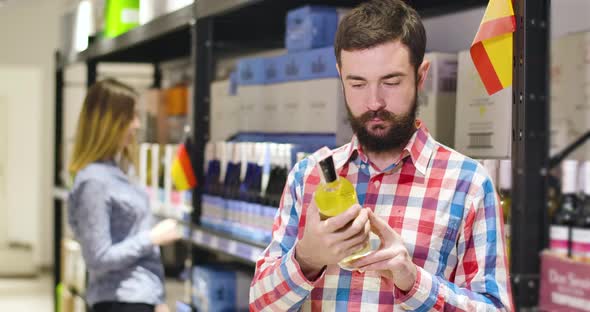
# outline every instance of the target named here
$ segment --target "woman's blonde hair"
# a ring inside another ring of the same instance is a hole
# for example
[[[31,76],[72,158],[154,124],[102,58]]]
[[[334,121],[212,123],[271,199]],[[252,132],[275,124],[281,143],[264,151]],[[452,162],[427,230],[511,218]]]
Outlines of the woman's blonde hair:
[[[73,178],[78,172],[89,164],[98,161],[115,160],[120,152],[118,164],[125,172],[132,166],[136,166],[137,150],[137,145],[135,141],[121,149],[121,145],[128,128],[135,117],[135,110],[137,94],[131,87],[112,79],[106,79],[96,83],[89,88],[80,113],[76,132],[72,158],[68,169]]]

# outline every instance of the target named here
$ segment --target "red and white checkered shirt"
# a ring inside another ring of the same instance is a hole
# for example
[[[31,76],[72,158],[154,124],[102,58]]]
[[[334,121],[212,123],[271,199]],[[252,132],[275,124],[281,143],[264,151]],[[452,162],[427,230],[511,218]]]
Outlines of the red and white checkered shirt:
[[[368,207],[385,220],[403,239],[409,253],[418,269],[418,277],[412,289],[406,293],[396,288],[393,282],[375,272],[346,271],[335,265],[328,266],[317,280],[309,282],[303,274],[294,256],[295,245],[303,235],[307,208],[320,181],[320,172],[311,156],[299,162],[290,173],[273,228],[273,240],[258,261],[250,293],[250,310],[255,311],[475,311],[511,311],[512,305],[503,233],[503,219],[499,202],[493,183],[484,168],[477,162],[435,141],[422,125],[413,136],[396,162],[384,170],[380,170],[370,163],[355,137],[350,143],[332,151],[337,172],[355,185],[359,201],[363,207]]]

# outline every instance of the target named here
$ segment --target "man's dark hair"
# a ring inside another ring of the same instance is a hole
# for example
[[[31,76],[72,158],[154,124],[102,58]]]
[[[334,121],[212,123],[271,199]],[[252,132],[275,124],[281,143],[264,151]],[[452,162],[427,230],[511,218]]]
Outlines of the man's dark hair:
[[[423,60],[426,44],[426,33],[419,15],[415,10],[401,0],[372,0],[364,3],[354,9],[341,20],[336,36],[334,48],[338,65],[341,66],[341,50],[354,51],[368,49],[389,42],[399,40],[410,49],[410,62],[414,67],[416,73]]]

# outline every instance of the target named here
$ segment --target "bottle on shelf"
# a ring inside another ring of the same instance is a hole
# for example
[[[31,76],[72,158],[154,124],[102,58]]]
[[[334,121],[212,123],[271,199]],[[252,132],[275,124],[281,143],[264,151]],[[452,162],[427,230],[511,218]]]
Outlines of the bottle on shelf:
[[[260,198],[260,190],[262,170],[258,163],[258,156],[257,158],[259,147],[254,143],[242,143],[243,149],[242,154],[243,160],[242,167],[245,163],[246,170],[239,190],[241,200],[253,203],[259,202]]]
[[[572,228],[577,216],[578,204],[578,200],[576,192],[576,179],[578,167],[577,161],[573,160],[564,160],[562,167],[562,194],[561,203],[558,209],[554,214],[550,228],[550,249],[556,254],[560,256],[567,257],[571,256]]]
[[[583,186],[584,186],[583,193],[579,206],[579,215],[575,224],[572,230],[572,258],[581,261],[590,262],[590,161],[586,161],[584,164],[581,176],[584,181],[581,181]]]
[[[345,178],[338,176],[336,172],[332,155],[324,159],[319,161],[319,164],[323,178],[323,183],[319,185],[315,192],[314,198],[320,214],[320,219],[323,220],[336,216],[344,212],[359,201],[353,184]],[[372,250],[368,241],[360,250],[342,260],[340,263],[341,268],[347,269],[349,262],[360,258],[368,254]]]
[[[286,182],[287,174],[287,170],[284,161],[281,156],[283,147],[278,144],[270,143],[270,171],[267,185],[264,196],[266,205],[273,207],[277,207],[280,205],[280,201],[282,194]]]
[[[238,197],[240,184],[241,168],[241,160],[240,149],[236,143],[226,142],[227,149],[229,162],[227,164],[227,168],[225,177],[224,182],[224,197],[230,199],[234,199]]]
[[[507,252],[507,259],[510,260],[510,256],[511,232],[511,203],[512,199],[511,195],[512,183],[512,169],[511,160],[501,160],[499,166],[499,190],[504,222],[504,232],[506,244]]]
[[[219,158],[216,157],[216,144],[212,143],[207,143],[206,147],[205,160],[206,168],[205,172],[204,191],[206,194],[213,195],[218,195],[218,191],[220,182],[220,163]]]
[[[547,202],[548,216],[551,221],[559,207],[560,203],[561,193],[560,194],[561,185],[559,180],[557,176],[551,173],[548,176],[548,181]]]

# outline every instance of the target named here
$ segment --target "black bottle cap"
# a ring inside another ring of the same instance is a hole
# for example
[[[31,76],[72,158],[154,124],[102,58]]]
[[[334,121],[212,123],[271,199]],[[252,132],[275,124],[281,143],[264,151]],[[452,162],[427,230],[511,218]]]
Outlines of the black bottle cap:
[[[336,181],[338,177],[337,176],[334,164],[333,158],[332,156],[328,156],[328,157],[320,161],[319,164],[322,171],[323,176],[326,183],[330,183]]]

